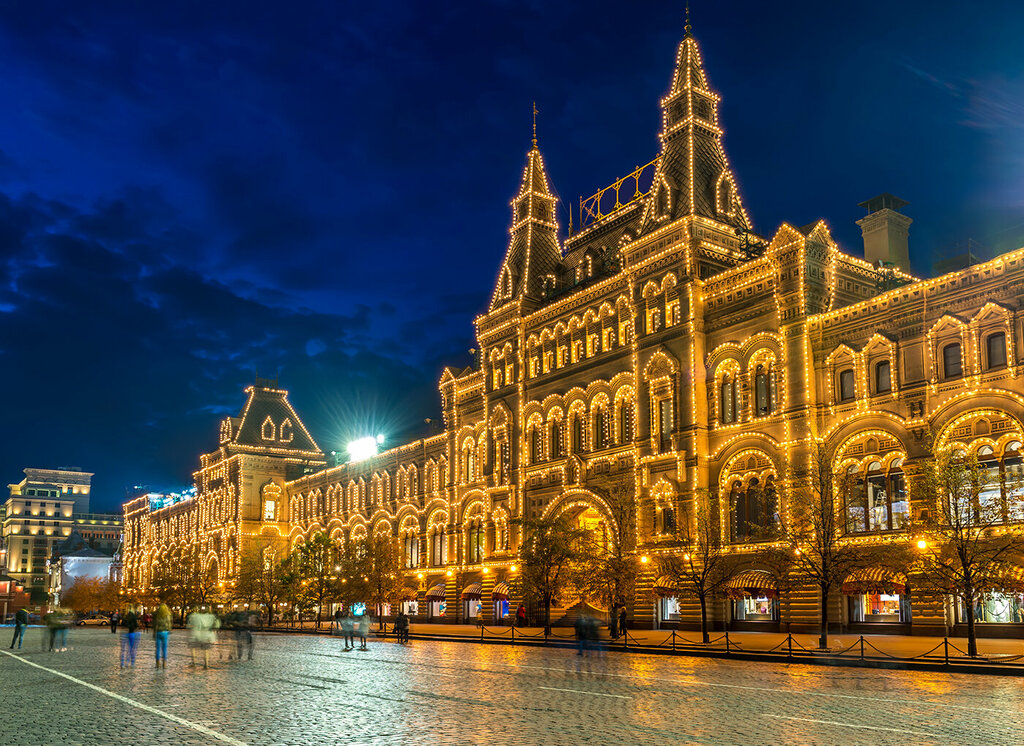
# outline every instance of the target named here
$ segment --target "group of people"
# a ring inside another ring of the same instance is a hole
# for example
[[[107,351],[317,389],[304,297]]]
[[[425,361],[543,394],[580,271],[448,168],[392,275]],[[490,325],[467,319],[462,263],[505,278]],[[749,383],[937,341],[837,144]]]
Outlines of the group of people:
[[[224,623],[205,606],[189,615],[186,624],[190,632],[189,648],[191,665],[197,665],[197,658],[201,659],[204,668],[208,668],[210,652],[218,641],[218,630],[224,626],[234,631],[234,651],[228,654],[229,660],[236,656],[239,661],[245,658],[252,661],[254,646],[253,630],[260,623],[256,613],[240,612],[229,614],[224,617]],[[141,614],[136,606],[129,606],[125,613],[115,612],[109,617],[112,634],[121,629],[120,668],[134,667],[140,636],[140,625],[148,630],[151,624],[154,641],[155,663],[157,668],[166,668],[168,656],[168,644],[173,625],[173,615],[167,604],[163,603],[151,614]]]
[[[354,637],[358,636],[360,640],[360,645],[358,649],[363,651],[368,650],[367,643],[371,621],[369,614],[356,615],[339,610],[335,612],[333,619],[334,632],[342,636],[345,644],[344,651],[356,649]]]

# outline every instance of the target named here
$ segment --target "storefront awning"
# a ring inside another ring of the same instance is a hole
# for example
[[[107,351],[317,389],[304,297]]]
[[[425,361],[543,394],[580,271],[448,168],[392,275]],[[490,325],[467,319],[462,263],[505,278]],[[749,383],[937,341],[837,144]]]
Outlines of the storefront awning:
[[[445,594],[446,584],[443,581],[430,588],[426,593],[424,597],[426,601],[441,601],[445,599]]]
[[[493,600],[508,600],[509,596],[509,587],[507,581],[500,581],[493,587]]]
[[[727,588],[730,596],[739,597],[745,596],[766,597],[770,598],[776,596],[776,580],[771,574],[763,570],[751,569],[739,572],[727,582]]]
[[[398,601],[413,601],[417,599],[417,591],[415,588],[407,587],[403,587],[396,593]]]
[[[482,591],[481,583],[469,583],[462,591],[461,598],[465,600],[470,599],[478,599],[481,597]]]
[[[657,579],[652,590],[655,595],[669,598],[679,596],[679,591],[674,582],[669,576],[662,576]]]
[[[872,567],[855,571],[849,575],[842,585],[841,589],[843,594],[848,595],[883,593],[890,594],[906,594],[906,575],[885,567]]]

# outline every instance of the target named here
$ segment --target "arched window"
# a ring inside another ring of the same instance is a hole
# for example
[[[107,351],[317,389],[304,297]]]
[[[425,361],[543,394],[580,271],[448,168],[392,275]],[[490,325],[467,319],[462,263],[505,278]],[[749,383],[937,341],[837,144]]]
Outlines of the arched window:
[[[404,540],[404,549],[405,567],[409,569],[417,567],[419,563],[419,538],[413,533],[409,533]]]
[[[943,364],[943,377],[946,379],[952,379],[962,376],[962,362],[961,347],[960,343],[953,343],[945,345],[942,350]]]
[[[550,427],[550,440],[551,454],[552,458],[559,458],[565,455],[564,430],[563,425],[561,420],[552,420]]]
[[[539,425],[532,425],[529,431],[529,445],[530,463],[535,464],[541,462],[541,434]]]
[[[755,412],[758,417],[766,416],[773,410],[772,401],[770,379],[769,373],[764,365],[758,364],[755,370]]]
[[[891,381],[891,372],[890,361],[883,360],[876,363],[875,368],[875,393],[884,393],[891,392],[892,388]]]
[[[445,564],[447,559],[447,555],[445,537],[445,532],[443,526],[435,526],[431,531],[429,535],[430,549],[430,564],[433,566],[441,566]]]
[[[998,369],[1006,366],[1007,362],[1006,336],[1004,332],[998,332],[989,335],[986,339],[987,369]]]
[[[478,519],[470,524],[467,534],[467,546],[468,556],[467,561],[471,563],[480,563],[484,558],[486,537],[482,520]]]
[[[672,434],[674,427],[673,401],[670,397],[659,401],[657,408],[658,417],[659,449],[659,453],[665,453],[671,450],[672,446]]]
[[[624,399],[620,405],[619,416],[619,444],[626,444],[630,443],[635,439],[634,426],[634,414],[632,402]]]
[[[607,410],[604,406],[598,409],[594,415],[593,428],[594,438],[593,436],[592,450],[599,450],[608,446],[608,433]]]
[[[584,428],[583,417],[577,414],[572,418],[572,447],[573,453],[579,453],[583,452],[585,444]]]
[[[886,468],[880,459],[872,459],[862,466],[854,464],[847,468],[840,487],[844,497],[847,533],[858,533],[899,530],[905,527],[909,521],[909,508],[901,459],[896,458]]]
[[[852,368],[840,370],[838,383],[839,393],[839,401],[844,402],[855,400],[855,383],[854,372]]]
[[[720,417],[722,424],[728,424],[733,423],[737,420],[736,403],[736,384],[735,379],[730,373],[723,376],[720,388]]]
[[[764,483],[757,477],[748,478],[745,488],[741,481],[734,480],[729,495],[732,514],[732,538],[733,542],[764,541],[772,539],[779,520],[774,474],[765,476]]]

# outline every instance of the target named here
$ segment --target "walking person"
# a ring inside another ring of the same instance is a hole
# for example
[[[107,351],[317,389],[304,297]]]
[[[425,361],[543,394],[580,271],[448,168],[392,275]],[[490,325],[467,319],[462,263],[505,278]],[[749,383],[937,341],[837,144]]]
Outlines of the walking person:
[[[619,619],[619,631],[620,635],[624,636],[628,633],[626,632],[627,626],[627,609],[624,603],[620,608]]]
[[[54,652],[57,638],[58,618],[57,610],[53,609],[44,616],[44,622],[46,627],[48,638],[48,648],[49,652]]]
[[[365,613],[358,618],[358,632],[361,644],[360,649],[363,651],[368,650],[367,641],[370,625],[370,618],[368,613]]]
[[[115,611],[110,614],[109,621],[110,621],[111,633],[116,633],[118,625],[120,620],[119,612]]]
[[[12,649],[17,645],[18,649],[21,649],[25,630],[29,622],[29,617],[27,612],[23,607],[15,613],[15,620],[14,635],[10,647]]]
[[[138,631],[139,621],[138,617],[133,606],[129,606],[127,612],[121,621],[121,625],[124,629],[121,640],[120,661],[120,667],[124,669],[126,658],[130,666],[134,668],[135,662],[136,654],[140,632]]]
[[[618,617],[619,607],[617,601],[612,607],[610,615],[610,621],[609,626],[610,638],[613,640],[617,639],[619,635],[618,630]]]
[[[216,628],[220,623],[214,615],[203,607],[189,615],[187,624],[191,631],[190,650],[192,667],[196,665],[196,650],[201,651],[203,658],[203,667],[208,669],[209,651],[216,639]]]
[[[166,668],[167,652],[169,636],[172,625],[172,617],[170,609],[165,603],[161,603],[153,616],[153,624],[156,654],[156,667]]]
[[[342,618],[341,623],[341,629],[345,644],[344,651],[348,651],[354,648],[354,627],[355,623],[351,613],[346,612]]]
[[[334,612],[333,619],[333,634],[340,635],[342,634],[342,624],[343,614],[340,607]]]

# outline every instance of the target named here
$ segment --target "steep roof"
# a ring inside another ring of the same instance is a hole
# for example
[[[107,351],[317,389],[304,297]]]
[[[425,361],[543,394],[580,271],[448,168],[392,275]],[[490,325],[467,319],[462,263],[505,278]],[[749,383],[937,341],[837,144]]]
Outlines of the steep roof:
[[[697,42],[687,26],[687,31],[678,49],[675,68],[669,93],[662,99],[663,127],[659,137],[662,144],[661,156],[643,218],[641,233],[647,233],[670,221],[686,216],[701,216],[739,229],[750,230],[751,225],[739,194],[737,182],[729,164],[722,142],[723,132],[718,123],[719,96],[710,89]]]
[[[258,383],[245,388],[248,399],[239,417],[225,419],[221,426],[221,444],[240,446],[263,450],[270,448],[305,454],[323,455],[320,449],[288,400],[288,391],[263,383]]]
[[[556,199],[550,189],[542,155],[535,141],[528,154],[519,190],[512,202],[513,217],[508,248],[502,264],[490,306],[491,311],[523,296],[540,297],[544,278],[549,275],[556,275],[561,261],[561,247],[557,236],[558,226],[555,214]]]

